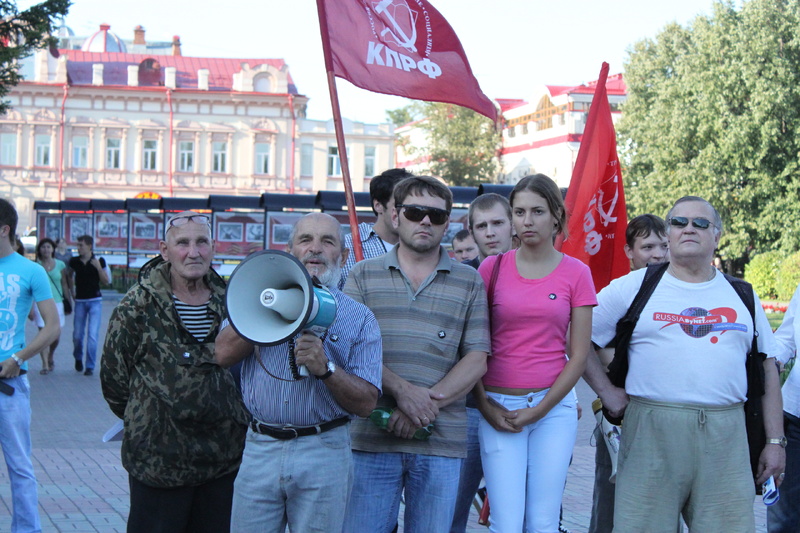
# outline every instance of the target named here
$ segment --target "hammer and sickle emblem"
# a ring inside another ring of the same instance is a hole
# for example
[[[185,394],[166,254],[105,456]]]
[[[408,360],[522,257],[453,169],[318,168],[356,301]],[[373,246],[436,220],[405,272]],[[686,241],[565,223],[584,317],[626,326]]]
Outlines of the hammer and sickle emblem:
[[[388,22],[393,28],[385,27],[380,34],[382,38],[389,38],[395,41],[399,45],[411,52],[416,52],[417,49],[415,45],[417,36],[416,27],[417,13],[410,8],[404,0],[400,5],[395,5],[395,0],[382,0],[376,4],[373,4],[375,11],[378,15],[382,15],[381,19],[384,23]],[[406,22],[397,20],[396,15],[401,15],[404,10],[408,15],[407,23],[410,27],[410,34],[401,26],[400,22]]]

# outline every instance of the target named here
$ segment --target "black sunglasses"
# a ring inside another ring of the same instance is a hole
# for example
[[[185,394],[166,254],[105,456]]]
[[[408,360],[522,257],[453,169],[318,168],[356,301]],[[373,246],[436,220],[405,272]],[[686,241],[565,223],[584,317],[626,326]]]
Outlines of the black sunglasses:
[[[686,228],[691,220],[692,227],[699,229],[707,229],[711,226],[716,226],[709,220],[702,217],[692,218],[678,216],[674,217],[670,217],[668,221],[669,225],[678,228]]]
[[[432,225],[443,225],[449,218],[449,214],[447,210],[433,207],[416,205],[398,204],[395,207],[399,209],[403,208],[403,213],[406,219],[413,222],[421,222],[427,215]]]

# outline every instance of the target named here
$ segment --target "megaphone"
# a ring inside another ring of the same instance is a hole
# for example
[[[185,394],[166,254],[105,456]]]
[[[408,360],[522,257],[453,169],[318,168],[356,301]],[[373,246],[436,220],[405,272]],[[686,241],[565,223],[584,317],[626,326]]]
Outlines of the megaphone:
[[[275,250],[264,250],[250,255],[237,266],[231,275],[226,292],[226,302],[230,324],[241,337],[255,345],[270,346],[285,342],[304,330],[309,330],[321,337],[335,320],[337,303],[329,290],[312,280],[303,264],[291,254]],[[298,368],[294,361],[293,349],[289,355],[289,366],[295,379],[310,375],[304,364]]]

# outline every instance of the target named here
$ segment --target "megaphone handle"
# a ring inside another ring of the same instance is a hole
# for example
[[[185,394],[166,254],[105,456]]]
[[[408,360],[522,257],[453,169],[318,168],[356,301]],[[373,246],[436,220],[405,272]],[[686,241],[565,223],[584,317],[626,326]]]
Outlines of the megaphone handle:
[[[295,357],[295,343],[294,339],[289,341],[289,350],[288,359],[290,370],[294,379],[297,380],[310,376],[310,374],[306,365],[297,365]]]

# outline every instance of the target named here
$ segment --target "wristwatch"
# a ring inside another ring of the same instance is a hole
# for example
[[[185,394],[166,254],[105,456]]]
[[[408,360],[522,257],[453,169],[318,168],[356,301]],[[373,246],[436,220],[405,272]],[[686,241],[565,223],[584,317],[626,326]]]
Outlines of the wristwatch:
[[[17,364],[20,368],[24,361],[15,354],[13,354],[10,356]]]
[[[768,444],[772,444],[781,446],[782,448],[786,448],[788,443],[786,436],[782,436],[778,438],[775,438],[767,439],[766,443]]]
[[[335,372],[336,368],[335,364],[332,361],[328,360],[326,364],[327,372],[319,376],[315,376],[320,380],[325,380],[328,378]]]

